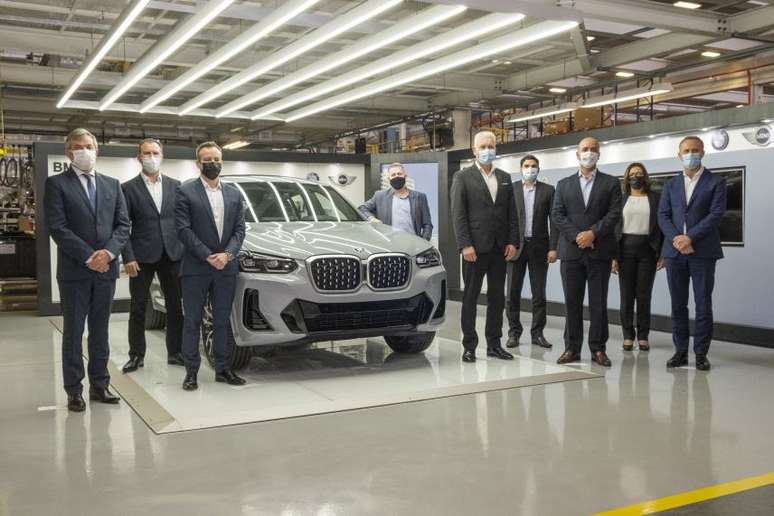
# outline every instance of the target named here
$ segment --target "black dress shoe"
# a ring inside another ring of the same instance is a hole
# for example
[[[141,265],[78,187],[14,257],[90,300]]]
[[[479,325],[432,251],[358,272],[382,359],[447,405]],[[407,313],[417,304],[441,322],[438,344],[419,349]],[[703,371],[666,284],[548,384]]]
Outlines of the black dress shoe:
[[[514,348],[519,346],[519,337],[517,336],[510,336],[507,341],[506,346],[508,348]]]
[[[598,351],[592,353],[592,361],[604,367],[611,367],[611,362],[610,360],[604,351]]]
[[[681,352],[677,351],[666,363],[667,368],[674,368],[683,366],[688,365],[688,356],[687,352]]]
[[[548,349],[552,349],[552,344],[546,340],[544,336],[540,335],[532,338],[532,344],[541,347]]]
[[[471,363],[476,361],[476,358],[475,351],[467,350],[466,349],[463,353],[462,357],[462,361],[465,362]]]
[[[708,371],[711,369],[711,365],[706,355],[706,354],[701,355],[697,354],[696,357],[696,369],[702,371]]]
[[[122,371],[124,374],[136,371],[139,367],[140,368],[144,367],[144,361],[143,357],[135,356],[130,356],[129,360],[126,363],[123,367]]]
[[[67,396],[68,400],[67,407],[69,411],[76,412],[81,412],[85,411],[86,404],[81,394],[77,393],[78,394],[68,394]]]
[[[230,385],[243,385],[247,382],[244,379],[236,375],[233,371],[229,370],[224,371],[216,374],[215,378],[216,382],[226,383]]]
[[[103,403],[112,404],[119,404],[120,398],[112,394],[107,387],[103,388],[92,386],[90,386],[89,393],[89,397],[91,401],[95,401]]]
[[[184,366],[185,365],[184,360],[182,354],[178,352],[170,355],[168,355],[167,364],[170,365]]]
[[[506,360],[513,360],[514,356],[510,353],[506,351],[501,347],[496,347],[492,348],[487,348],[487,356],[501,359]]]
[[[580,354],[574,352],[570,350],[566,350],[557,360],[557,364],[565,364],[580,361]]]
[[[193,391],[198,389],[197,377],[197,373],[187,373],[185,377],[184,381],[182,385],[183,390],[189,391]]]

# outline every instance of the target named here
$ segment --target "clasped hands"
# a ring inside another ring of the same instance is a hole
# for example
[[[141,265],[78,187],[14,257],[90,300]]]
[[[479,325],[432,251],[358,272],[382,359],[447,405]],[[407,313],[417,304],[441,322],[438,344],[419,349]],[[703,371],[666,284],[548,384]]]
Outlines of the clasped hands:
[[[207,257],[207,262],[213,267],[218,270],[223,270],[228,263],[229,259],[227,253],[223,252],[224,253],[216,253],[211,255]]]
[[[580,232],[576,237],[575,241],[579,248],[583,249],[590,248],[594,248],[595,233],[590,229],[585,231]]]
[[[463,259],[467,262],[476,262],[477,258],[476,252],[474,246],[465,246],[462,250]],[[515,246],[510,244],[505,247],[504,255],[506,260],[507,261],[511,260],[516,254],[517,250]]]
[[[682,234],[675,237],[672,242],[673,246],[682,254],[686,255],[693,254],[694,250],[692,246],[692,242],[691,238],[687,235]]]
[[[94,251],[87,261],[87,266],[90,270],[101,273],[108,272],[112,259],[110,255],[104,248],[100,250]]]

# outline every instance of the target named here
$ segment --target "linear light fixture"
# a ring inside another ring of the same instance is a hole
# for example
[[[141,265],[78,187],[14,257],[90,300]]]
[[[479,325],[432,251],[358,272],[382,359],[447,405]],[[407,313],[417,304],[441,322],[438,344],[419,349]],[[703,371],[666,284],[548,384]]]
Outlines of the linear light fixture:
[[[368,0],[368,1],[339,16],[288,46],[276,52],[267,58],[242,71],[207,91],[186,102],[180,109],[180,115],[186,115],[195,109],[272,70],[335,37],[401,3],[404,0]]]
[[[701,4],[693,2],[685,1],[678,1],[673,3],[674,7],[689,9],[697,9],[701,7]]]
[[[562,94],[567,92],[566,88],[558,87],[551,87],[549,90],[549,92],[557,94]]]
[[[616,94],[587,99],[581,107],[588,108],[598,107],[606,105],[624,102],[657,95],[673,91],[673,86],[669,83],[660,83],[648,88],[642,88],[624,91],[620,92]]]
[[[517,30],[468,48],[396,74],[336,96],[332,98],[318,102],[290,113],[285,118],[286,122],[290,122],[397,87],[430,76],[494,55],[550,37],[567,31],[577,26],[579,22],[573,21],[544,21],[523,29]]]
[[[617,72],[616,72],[615,76],[621,78],[630,78],[634,76],[635,74],[631,72],[623,71],[619,71]]]
[[[518,114],[505,120],[506,125],[534,119],[541,118],[573,111],[579,106],[575,103],[566,103],[556,106],[552,106],[527,112],[527,113]]]
[[[139,81],[202,29],[236,0],[211,0],[202,6],[200,10],[190,16],[184,21],[176,25],[174,29],[160,42],[155,45],[138,60],[131,68],[125,77],[117,84],[111,90],[102,101],[99,107],[100,112],[105,110]]]
[[[63,96],[61,97],[56,106],[58,109],[63,107],[90,74],[126,31],[133,22],[141,13],[151,0],[137,0],[132,4],[128,5],[119,16],[109,32],[100,42],[97,48]]]
[[[242,140],[238,140],[227,144],[222,147],[223,149],[228,150],[234,150],[248,146],[252,142]]]
[[[720,52],[712,51],[708,51],[701,52],[701,56],[711,58],[715,58],[721,56]]]
[[[413,16],[400,21],[382,31],[357,41],[351,45],[327,57],[278,80],[270,83],[247,95],[239,98],[221,107],[217,112],[217,117],[222,117],[285,90],[289,88],[377,50],[425,29],[438,24],[465,11],[468,7],[458,6],[439,5],[424,10]]]
[[[144,113],[155,106],[165,101],[179,91],[217,67],[240,53],[295,17],[317,4],[321,0],[291,0],[283,5],[228,43],[210,55],[203,61],[197,64],[143,102],[140,108],[140,113]]]
[[[252,120],[269,119],[274,114],[285,110],[291,107],[314,99],[392,69],[396,69],[411,62],[488,34],[492,32],[515,24],[523,20],[524,15],[516,13],[509,14],[493,13],[464,24],[439,35],[389,55],[342,75],[305,89],[299,92],[260,108],[253,113]]]

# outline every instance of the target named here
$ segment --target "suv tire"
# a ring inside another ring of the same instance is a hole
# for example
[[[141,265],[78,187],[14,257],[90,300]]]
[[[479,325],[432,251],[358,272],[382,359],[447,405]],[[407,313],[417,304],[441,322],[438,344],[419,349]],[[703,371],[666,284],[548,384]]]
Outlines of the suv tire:
[[[213,336],[212,311],[211,304],[208,302],[205,306],[200,333],[200,353],[205,356],[211,367],[215,368],[214,352],[213,347]],[[235,371],[245,368],[249,363],[253,355],[253,348],[249,346],[237,346],[230,323],[227,326],[227,347],[231,357],[230,368]]]
[[[155,309],[150,295],[149,294],[146,306],[145,317],[145,329],[150,330],[163,329],[166,323],[166,315],[165,313]]]

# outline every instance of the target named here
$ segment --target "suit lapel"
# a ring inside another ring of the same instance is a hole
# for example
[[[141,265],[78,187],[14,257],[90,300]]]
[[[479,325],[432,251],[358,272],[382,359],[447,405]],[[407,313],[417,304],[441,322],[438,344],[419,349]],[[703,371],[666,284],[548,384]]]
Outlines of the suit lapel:
[[[526,221],[526,215],[525,217],[526,210],[524,193],[523,188],[523,182],[515,182],[514,185],[514,193],[516,201],[517,212],[519,221]],[[525,228],[523,223],[519,225],[522,226],[522,237],[525,233]]]
[[[601,188],[600,184],[602,180],[601,173],[597,170],[591,189],[588,202],[585,207],[586,212],[594,203],[595,199],[598,194],[598,190]],[[580,178],[578,182],[580,188]],[[582,192],[581,197],[582,199]]]
[[[412,223],[415,223],[417,219],[416,216],[416,197],[417,197],[415,192],[410,190],[408,197],[410,209],[410,215]]]
[[[392,205],[394,198],[394,190],[390,187],[385,191],[385,195],[383,199],[384,205],[384,212],[385,216],[382,222],[387,225],[392,225]]]
[[[159,213],[154,201],[142,176],[140,174],[136,179],[136,184],[141,193],[150,204],[154,212]],[[166,196],[163,194],[164,183],[162,179],[162,203]]]
[[[207,214],[211,224],[211,227],[217,237],[218,233],[217,228],[212,210],[209,199],[201,179],[199,178],[196,184],[196,188],[199,194],[200,199],[203,203]],[[225,205],[225,194],[224,196],[224,207]]]
[[[576,198],[580,203],[580,205],[584,205],[584,201],[583,194],[580,182],[579,172],[573,176],[573,180],[569,182]]]
[[[477,183],[484,194],[485,199],[490,203],[494,204],[490,191],[485,180],[484,179],[482,171],[474,164],[473,167],[474,182],[478,182]],[[493,170],[492,174],[496,174],[496,170]],[[498,186],[498,195],[499,193],[499,184]]]
[[[67,173],[69,175],[73,189],[74,187],[78,193],[92,215],[96,218],[96,214],[94,209],[93,209],[86,193],[80,179],[75,171],[71,167]],[[95,182],[95,189],[96,187],[96,180]]]
[[[694,200],[696,199],[700,192],[706,185],[709,180],[709,170],[705,168],[702,172],[694,189],[692,194],[691,199],[686,205],[686,209],[689,209]],[[685,188],[682,189],[685,191]]]

